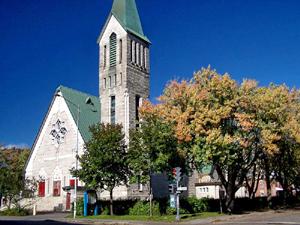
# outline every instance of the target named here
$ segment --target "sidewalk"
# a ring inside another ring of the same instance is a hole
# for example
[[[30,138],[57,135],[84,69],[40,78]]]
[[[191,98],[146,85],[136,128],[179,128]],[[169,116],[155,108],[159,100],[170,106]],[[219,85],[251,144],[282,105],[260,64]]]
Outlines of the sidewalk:
[[[146,221],[134,221],[120,220],[98,219],[72,219],[68,219],[66,218],[60,221],[80,224],[111,225],[167,225],[174,224],[187,225],[208,224],[214,224],[222,222],[238,220],[247,220],[247,218],[270,217],[273,215],[278,213],[278,211],[277,211],[269,210],[271,211],[261,212],[254,212],[246,213],[238,215],[227,215],[215,217],[211,217],[207,218],[184,221],[176,222],[175,219],[175,215],[174,218],[174,222],[168,222]],[[288,210],[283,212],[289,212],[293,210]]]

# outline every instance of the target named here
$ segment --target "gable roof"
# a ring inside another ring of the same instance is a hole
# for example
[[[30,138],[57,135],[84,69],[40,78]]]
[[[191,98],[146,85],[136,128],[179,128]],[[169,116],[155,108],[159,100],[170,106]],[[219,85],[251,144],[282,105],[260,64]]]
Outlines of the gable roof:
[[[99,42],[110,19],[113,14],[114,16],[123,28],[128,32],[140,38],[148,43],[150,43],[150,41],[144,34],[141,23],[140,19],[135,0],[114,0],[112,8],[110,14],[102,31],[98,39],[98,43]]]
[[[89,141],[92,136],[88,129],[92,125],[100,122],[101,115],[100,106],[100,100],[98,97],[91,95],[69,88],[65,87],[61,85],[57,88],[54,96],[49,107],[46,115],[39,129],[38,135],[36,137],[32,147],[23,172],[25,174],[28,165],[30,161],[34,151],[35,146],[38,140],[43,127],[44,127],[47,118],[53,105],[55,98],[60,92],[66,103],[76,124],[77,120],[78,110],[78,105],[80,110],[79,119],[79,131],[84,141],[85,142]]]
[[[101,115],[100,110],[100,100],[98,97],[91,95],[63,86],[59,86],[56,91],[56,93],[60,92],[65,101],[76,124],[78,116],[78,106],[79,108],[79,118],[78,125],[79,131],[81,135],[85,142],[89,141],[91,137],[91,133],[89,131],[89,127],[92,125],[100,122]]]

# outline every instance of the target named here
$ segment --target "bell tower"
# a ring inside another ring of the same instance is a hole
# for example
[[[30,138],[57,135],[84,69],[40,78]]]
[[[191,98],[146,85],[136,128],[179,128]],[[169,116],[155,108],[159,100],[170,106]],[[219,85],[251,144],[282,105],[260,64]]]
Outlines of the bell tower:
[[[149,52],[150,40],[144,35],[135,0],[114,0],[111,11],[98,39],[99,49],[99,88],[101,108],[101,122],[108,123],[122,123],[127,139],[130,128],[134,128],[137,124],[138,119],[138,108],[144,99],[149,97],[149,79],[150,73]]]

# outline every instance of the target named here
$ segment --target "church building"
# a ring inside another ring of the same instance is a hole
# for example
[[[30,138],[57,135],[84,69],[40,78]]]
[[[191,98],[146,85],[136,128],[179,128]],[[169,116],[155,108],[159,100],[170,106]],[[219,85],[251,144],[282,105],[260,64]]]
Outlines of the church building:
[[[143,31],[135,0],[114,0],[111,11],[98,39],[99,51],[99,96],[94,96],[60,85],[55,92],[47,113],[42,123],[33,145],[31,153],[26,166],[25,173],[26,178],[35,178],[38,182],[38,195],[36,202],[38,211],[70,210],[74,197],[75,178],[71,175],[70,169],[76,167],[76,154],[83,155],[85,143],[92,137],[89,131],[90,126],[99,122],[110,123],[122,123],[127,141],[129,129],[135,127],[138,120],[138,109],[144,99],[149,97],[149,78],[150,74],[149,51],[150,42]],[[147,198],[148,194],[147,188],[140,185],[132,185],[130,187],[122,186],[114,189],[114,198]],[[108,198],[108,193],[104,192],[100,194],[100,198]],[[78,180],[78,190],[82,189],[84,184]]]

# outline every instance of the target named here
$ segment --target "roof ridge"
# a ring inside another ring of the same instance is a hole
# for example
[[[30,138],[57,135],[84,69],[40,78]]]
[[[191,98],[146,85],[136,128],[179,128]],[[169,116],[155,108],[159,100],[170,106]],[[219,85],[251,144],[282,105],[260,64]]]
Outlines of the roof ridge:
[[[55,90],[57,91],[61,91],[61,89],[67,89],[71,91],[86,95],[89,97],[93,97],[98,98],[100,97],[90,94],[89,94],[85,92],[77,90],[73,88],[68,87],[63,85],[59,85],[59,87]]]

